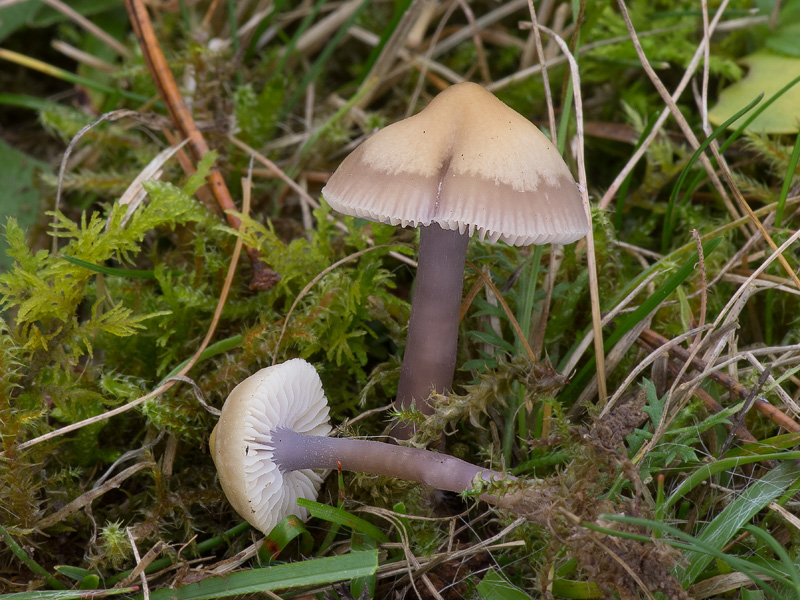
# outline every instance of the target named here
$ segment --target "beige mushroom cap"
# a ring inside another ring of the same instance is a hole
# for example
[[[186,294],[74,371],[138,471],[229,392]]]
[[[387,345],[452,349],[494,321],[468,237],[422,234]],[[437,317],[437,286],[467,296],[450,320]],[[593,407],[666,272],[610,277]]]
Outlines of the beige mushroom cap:
[[[211,454],[217,468],[221,486],[232,506],[242,517],[264,533],[268,533],[282,519],[292,513],[305,520],[308,516],[307,510],[297,506],[297,497],[316,498],[322,480],[313,470],[305,469],[282,473],[272,460],[271,432],[277,428],[285,427],[304,434],[327,436],[331,430],[328,420],[328,404],[318,375],[313,366],[301,359],[294,359],[281,364],[262,369],[236,386],[224,404],[219,421],[210,439]]]
[[[588,233],[589,225],[578,188],[568,168],[552,143],[530,122],[476,83],[461,83],[444,90],[419,114],[386,127],[364,142],[343,161],[322,191],[326,201],[339,212],[395,225],[411,226],[439,224],[443,229],[475,232],[493,242],[499,239],[511,245],[571,243]]]

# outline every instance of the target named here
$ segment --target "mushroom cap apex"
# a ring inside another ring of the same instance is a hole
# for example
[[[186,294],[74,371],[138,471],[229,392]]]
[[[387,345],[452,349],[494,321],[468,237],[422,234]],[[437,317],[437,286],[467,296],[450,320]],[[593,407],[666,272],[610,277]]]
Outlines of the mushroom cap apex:
[[[588,233],[589,223],[578,186],[553,143],[532,123],[477,84],[466,82],[451,86],[438,95],[418,114],[388,126],[369,138],[344,159],[323,190],[326,201],[337,211],[375,221],[404,226],[426,226],[436,223],[444,229],[477,234],[493,242],[499,239],[511,245],[571,243]]]
[[[297,497],[315,499],[322,481],[317,473],[309,469],[282,473],[272,459],[271,432],[280,427],[290,428],[300,433],[325,436],[330,433],[328,405],[317,370],[303,359],[293,359],[284,363],[265,368],[250,376],[235,387],[224,404],[219,421],[212,434],[211,454],[217,468],[221,486],[230,503],[239,514],[254,526],[266,534],[282,519],[292,513],[303,519],[308,517],[307,510],[297,506]]]

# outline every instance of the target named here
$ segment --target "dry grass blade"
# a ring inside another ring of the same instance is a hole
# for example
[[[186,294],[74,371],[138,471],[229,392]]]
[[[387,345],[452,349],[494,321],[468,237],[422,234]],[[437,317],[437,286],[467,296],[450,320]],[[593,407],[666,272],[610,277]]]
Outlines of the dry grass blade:
[[[476,272],[483,284],[491,290],[500,304],[517,336],[518,339],[523,346],[532,364],[537,362],[536,356],[527,339],[527,336],[520,326],[513,313],[500,292],[491,280],[479,267],[470,261],[465,263]]]
[[[147,580],[145,576],[145,571],[149,566],[162,551],[166,545],[162,540],[157,541],[144,556],[140,557],[131,528],[126,529],[136,561],[136,566],[133,570],[127,577],[116,584],[116,588],[131,586],[138,577],[142,582],[142,588],[147,595],[149,591]]]
[[[588,267],[595,354],[599,401],[602,405],[607,400],[607,390],[605,370],[605,356],[602,329],[602,318],[600,310],[599,287],[597,275],[597,265],[594,244],[594,235],[591,226],[586,237],[587,259]],[[588,195],[588,184],[585,165],[584,150],[583,111],[580,80],[578,65],[564,40],[549,28],[539,25],[540,29],[548,33],[559,46],[569,61],[573,87],[577,142],[577,161],[580,191],[588,223],[592,223],[592,216],[590,203]]]
[[[800,290],[800,279],[781,252],[778,251],[778,247],[761,222],[756,216],[733,180],[729,169],[726,162],[719,152],[718,144],[715,141],[711,143],[710,147],[719,165],[724,177],[735,197],[757,228],[770,247],[777,255],[778,260],[784,269],[795,284],[798,290]]]
[[[36,524],[38,528],[44,530],[60,522],[72,514],[91,504],[97,498],[109,491],[117,488],[126,480],[138,472],[146,468],[151,468],[155,465],[149,462],[142,462],[129,467],[101,485],[86,492],[57,511],[49,516],[42,519]]]
[[[548,119],[550,132],[549,136],[551,141],[555,142],[557,133],[552,97],[547,70],[547,62],[542,45],[539,27],[535,9],[532,0],[528,0],[528,6],[532,24],[532,32],[535,43],[536,53],[541,67],[542,77],[545,93],[546,103],[548,111]]]
[[[640,321],[619,340],[610,350],[605,358],[605,370],[606,376],[610,375],[629,350],[635,343],[641,331],[648,327],[651,319],[658,309],[658,307]],[[574,406],[585,406],[589,401],[597,392],[597,375],[595,375],[581,393]]]
[[[656,348],[669,344],[667,350],[670,355],[682,361],[690,367],[700,371],[699,380],[707,378],[713,379],[725,387],[740,400],[744,400],[750,394],[750,390],[724,373],[717,372],[719,367],[711,368],[693,353],[686,350],[676,344],[671,344],[669,340],[651,330],[644,330],[641,335],[642,340],[651,347]],[[762,398],[757,398],[753,405],[756,409],[782,427],[792,432],[800,431],[800,426],[789,417]]]
[[[122,222],[123,226],[130,218],[133,213],[142,201],[146,193],[143,187],[144,182],[154,179],[158,179],[161,175],[161,169],[166,162],[182,149],[189,140],[185,140],[176,146],[171,146],[160,153],[150,161],[146,167],[140,171],[140,172],[120,198],[118,202],[121,205],[127,205],[128,207],[126,214]]]
[[[103,122],[108,121],[112,122],[124,118],[129,118],[147,120],[148,116],[137,112],[125,109],[105,113],[92,122],[83,127],[73,136],[64,152],[60,164],[58,173],[56,195],[54,203],[54,211],[60,210],[60,205],[64,179],[69,159],[78,141],[90,130],[97,125]],[[56,254],[58,250],[58,237],[54,235],[51,244],[51,253]],[[53,224],[57,223],[57,218],[55,215],[52,220]]]
[[[696,229],[692,229],[692,234],[695,239],[698,256],[698,265],[701,277],[701,299],[700,314],[698,324],[698,328],[703,328],[706,319],[707,301],[707,291],[708,287],[707,280],[703,249],[699,234]],[[693,343],[699,345],[702,339],[699,333]]]
[[[700,143],[690,126],[678,107],[676,101],[672,98],[648,61],[634,28],[624,0],[618,0],[618,5],[627,27],[641,64],[653,84],[679,126],[684,136],[690,144],[693,150],[700,148]],[[725,190],[714,168],[706,154],[702,153],[698,158],[705,169],[711,182],[723,201],[731,217],[735,219],[740,216]],[[704,37],[701,48],[709,43]],[[723,10],[722,5],[719,10]]]
[[[309,195],[306,190],[291,178],[272,161],[265,156],[234,136],[229,134],[228,140],[259,162],[268,168],[270,172],[280,179],[295,191],[301,199],[301,201],[316,209],[321,208],[319,202]],[[404,255],[394,251],[389,254],[394,258],[412,267],[416,268],[417,262]],[[334,223],[337,228],[347,234],[348,228],[342,223],[329,214],[327,218]],[[368,243],[373,244],[372,240],[368,238]]]
[[[100,28],[75,10],[60,0],[41,0],[46,4],[57,11],[63,14],[111,48],[123,57],[129,58],[133,55],[128,48]]]
[[[51,45],[55,50],[74,60],[79,63],[85,64],[91,68],[108,73],[113,73],[117,70],[116,66],[89,53],[81,50],[68,43],[58,40],[52,40]]]
[[[425,0],[414,0],[403,14],[400,21],[380,53],[362,84],[362,90],[370,81],[375,80],[380,82],[368,90],[359,98],[357,106],[363,109],[370,105],[373,99],[379,95],[379,91],[387,82],[389,72],[398,59],[407,60],[411,57],[404,47],[407,43],[410,33],[417,23],[420,15],[426,8]]]
[[[665,339],[665,343],[661,345],[652,346],[648,344],[647,349],[651,351],[648,356],[638,362],[638,363],[627,376],[603,408],[600,414],[600,419],[611,411],[622,396],[646,369],[657,360],[666,354],[669,349],[696,335],[700,334],[702,331],[710,329],[712,325],[707,325],[703,328],[695,328],[678,336],[670,340]],[[646,330],[640,334],[639,339],[641,339],[642,334],[650,330]]]
[[[623,183],[658,135],[671,112],[669,104],[660,113],[652,130],[624,167],[618,174],[601,199],[598,205],[601,210],[607,208],[616,195]],[[707,43],[705,38],[698,47],[677,87],[670,97],[673,103],[678,100],[689,83],[699,63],[705,52],[704,48]],[[713,34],[730,0],[723,0],[717,10],[709,26],[708,35]]]
[[[126,533],[129,540],[134,557],[137,564],[137,569],[141,564],[141,560],[132,531],[131,531],[130,527],[126,528]],[[140,577],[142,584],[143,598],[146,600],[150,599],[149,587],[143,568],[140,571]]]

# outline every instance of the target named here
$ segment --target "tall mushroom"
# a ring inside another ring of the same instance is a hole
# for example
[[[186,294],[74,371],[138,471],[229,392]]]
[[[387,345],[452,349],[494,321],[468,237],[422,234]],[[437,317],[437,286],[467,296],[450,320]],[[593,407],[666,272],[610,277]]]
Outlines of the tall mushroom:
[[[240,383],[230,394],[223,407],[219,421],[209,440],[211,454],[217,468],[221,486],[234,509],[256,528],[267,534],[286,515],[293,513],[304,519],[308,516],[305,509],[296,505],[298,497],[315,499],[322,479],[312,469],[342,469],[389,476],[428,484],[438,489],[460,492],[473,488],[475,484],[508,478],[504,474],[476,466],[451,456],[420,449],[397,446],[374,441],[329,437],[328,407],[319,376],[313,366],[301,359],[292,360],[263,369]]]
[[[395,404],[399,409],[413,402],[427,415],[434,411],[425,401],[432,391],[442,393],[451,388],[456,360],[458,324],[466,250],[469,236],[477,231],[480,237],[515,245],[575,242],[586,234],[589,228],[579,191],[570,171],[552,143],[533,124],[475,83],[460,83],[441,92],[421,113],[382,129],[345,158],[322,191],[327,202],[339,212],[395,225],[421,227],[418,265],[404,356]],[[400,437],[408,437],[413,428],[401,427],[394,431]]]

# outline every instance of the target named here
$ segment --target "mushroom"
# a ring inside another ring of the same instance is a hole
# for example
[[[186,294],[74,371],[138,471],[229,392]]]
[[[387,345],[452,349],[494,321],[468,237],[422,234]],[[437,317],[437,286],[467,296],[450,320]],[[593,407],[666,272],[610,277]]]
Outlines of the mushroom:
[[[537,127],[475,83],[461,83],[444,90],[419,114],[384,128],[355,149],[334,172],[322,192],[329,205],[339,212],[393,225],[420,227],[418,265],[404,356],[395,404],[398,410],[414,402],[421,411],[430,415],[434,409],[425,401],[432,391],[443,393],[451,388],[456,360],[458,325],[466,250],[469,236],[477,231],[480,239],[501,240],[513,246],[551,243],[566,244],[578,240],[589,231],[589,225],[577,185],[554,145]],[[400,426],[393,431],[399,437],[409,437],[414,427]]]
[[[461,492],[486,482],[508,479],[506,474],[476,466],[449,455],[374,441],[326,437],[330,432],[328,407],[320,379],[314,367],[301,358],[292,360],[260,370],[236,386],[224,404],[219,421],[211,435],[209,444],[223,490],[234,509],[257,529],[267,534],[284,517],[293,513],[304,519],[308,517],[307,510],[296,505],[298,497],[316,499],[322,479],[313,469],[341,469],[389,476],[427,484],[438,489]]]

